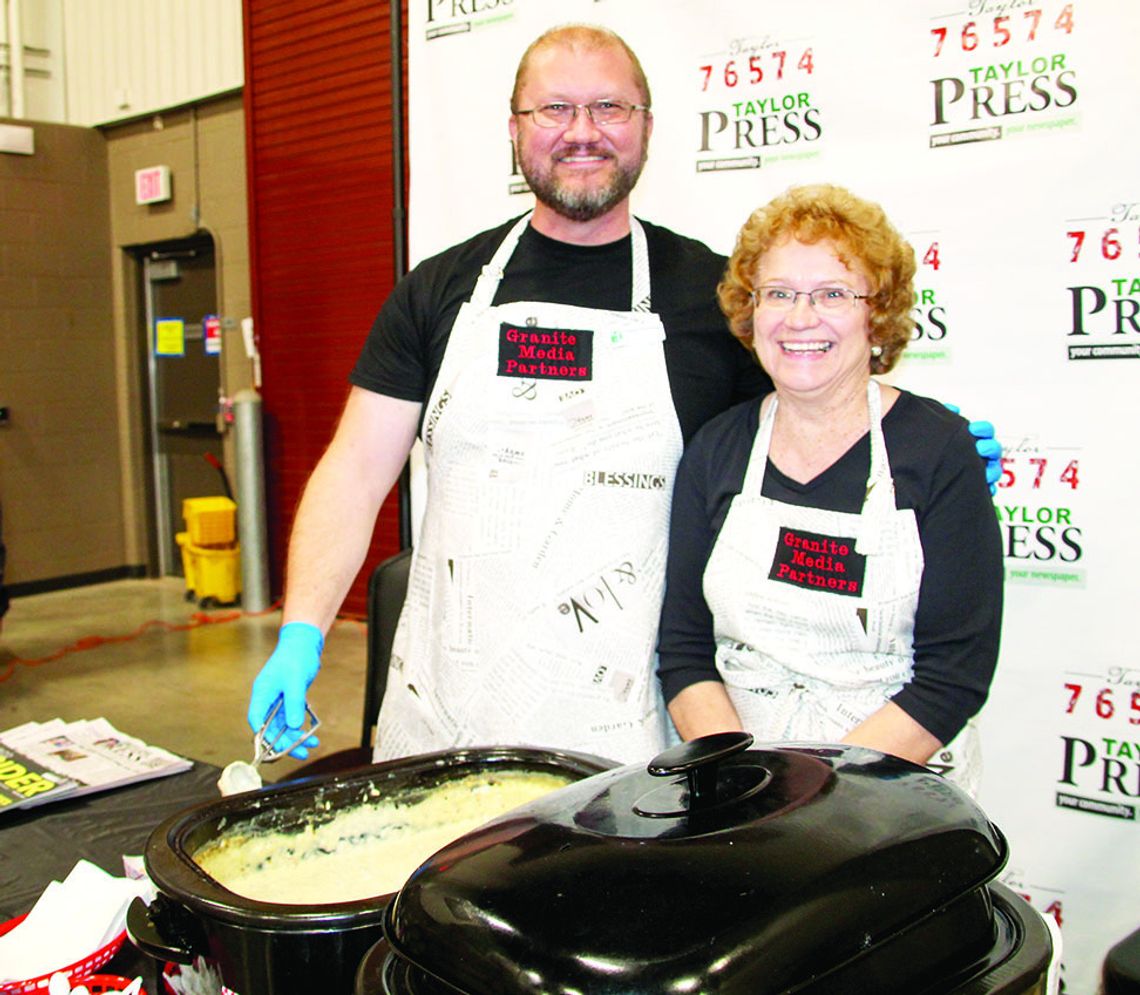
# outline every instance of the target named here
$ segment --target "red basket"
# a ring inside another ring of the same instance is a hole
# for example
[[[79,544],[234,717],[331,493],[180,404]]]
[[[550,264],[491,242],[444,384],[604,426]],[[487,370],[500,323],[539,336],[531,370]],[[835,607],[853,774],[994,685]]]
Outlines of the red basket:
[[[114,993],[121,992],[131,983],[131,979],[115,975],[95,974],[76,979],[72,983],[73,988],[79,985],[85,986],[92,995],[102,995],[102,993]],[[145,988],[141,987],[138,990],[138,995],[147,995]]]
[[[35,978],[12,982],[0,982],[0,995],[21,995],[46,991],[52,974],[63,973],[75,987],[74,979],[88,976],[97,977],[112,977],[110,976],[94,976],[90,973],[108,962],[118,951],[126,939],[126,929],[103,947],[79,961],[69,966],[59,968],[49,973]],[[0,925],[0,935],[8,933],[26,918],[26,913]],[[116,991],[121,989],[110,988],[99,991]]]
[[[169,976],[178,976],[180,973],[180,966],[173,962],[166,962],[160,975],[160,984],[162,989],[163,995],[178,995],[167,979]]]

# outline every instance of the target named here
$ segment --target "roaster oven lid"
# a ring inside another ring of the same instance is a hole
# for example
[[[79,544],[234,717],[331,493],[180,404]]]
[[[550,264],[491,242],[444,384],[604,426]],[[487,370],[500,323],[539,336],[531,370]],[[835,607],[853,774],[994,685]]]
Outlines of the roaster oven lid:
[[[423,978],[425,991],[456,991],[481,995],[541,992],[747,992],[828,991],[827,977],[859,978],[852,966],[866,963],[876,976],[876,949],[906,951],[909,937],[954,933],[943,940],[974,958],[993,941],[992,908],[984,885],[997,874],[1008,856],[1004,839],[971,799],[944,778],[920,766],[864,748],[805,744],[750,750],[751,736],[727,732],[675,747],[646,765],[629,765],[595,775],[530,803],[442,848],[414,873],[388,909],[384,932],[396,956]]]

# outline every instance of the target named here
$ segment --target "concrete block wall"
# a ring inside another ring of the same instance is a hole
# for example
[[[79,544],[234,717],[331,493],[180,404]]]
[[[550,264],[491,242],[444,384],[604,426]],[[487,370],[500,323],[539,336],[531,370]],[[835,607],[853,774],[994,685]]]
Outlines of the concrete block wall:
[[[9,423],[0,429],[0,490],[8,555],[6,583],[13,585],[55,576],[97,573],[123,567],[125,551],[116,402],[115,333],[112,316],[111,249],[105,142],[96,130],[61,125],[34,124],[35,155],[0,154],[0,405],[9,408]]]
[[[9,557],[5,581],[18,594],[113,576],[143,575],[155,565],[148,543],[149,508],[143,373],[146,347],[138,248],[209,232],[214,239],[223,330],[223,387],[229,395],[252,383],[252,369],[242,347],[239,320],[251,311],[243,111],[241,94],[234,94],[102,130],[20,121],[35,130],[35,156],[0,154],[0,407],[8,407],[11,422],[0,430],[0,492]],[[158,164],[171,167],[174,198],[163,205],[138,205],[134,201],[134,170]],[[227,436],[223,453],[233,479],[232,439]]]

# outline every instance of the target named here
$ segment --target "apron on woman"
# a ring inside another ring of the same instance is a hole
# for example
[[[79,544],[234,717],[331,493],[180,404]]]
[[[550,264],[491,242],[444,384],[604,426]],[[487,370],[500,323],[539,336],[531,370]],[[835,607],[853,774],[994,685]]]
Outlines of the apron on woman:
[[[870,469],[865,500],[860,514],[844,513],[786,504],[761,495],[777,405],[774,395],[763,412],[740,494],[733,499],[703,575],[704,594],[714,619],[717,668],[744,727],[763,742],[788,741],[837,742],[891,698],[913,677],[913,635],[924,561],[914,510],[897,510],[890,466],[881,426],[881,393],[877,382],[869,382],[867,394],[870,419]],[[930,764],[974,794],[981,770],[975,729],[968,725],[962,734],[932,757]]]
[[[420,537],[413,556],[408,594],[394,640],[390,671],[378,722],[376,760],[466,745],[519,744],[582,750],[624,762],[650,758],[664,743],[664,723],[652,661],[663,589],[670,500],[683,442],[668,383],[660,318],[650,312],[649,265],[644,230],[631,218],[632,310],[619,312],[533,301],[492,304],[504,269],[529,221],[528,215],[509,232],[457,316],[427,408],[422,429],[428,493]]]

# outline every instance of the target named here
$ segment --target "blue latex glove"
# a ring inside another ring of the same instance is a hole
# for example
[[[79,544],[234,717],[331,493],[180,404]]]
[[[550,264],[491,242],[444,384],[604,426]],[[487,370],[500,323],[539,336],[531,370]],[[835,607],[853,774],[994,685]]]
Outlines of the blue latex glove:
[[[978,456],[986,462],[985,472],[991,495],[996,493],[996,485],[1002,474],[1002,446],[996,438],[993,424],[988,421],[969,421],[968,430],[976,439],[976,449]],[[956,414],[960,414],[959,406],[945,403],[943,405]]]
[[[281,627],[276,648],[253,683],[247,719],[255,734],[259,731],[278,698],[284,697],[284,707],[279,710],[266,734],[268,741],[275,742],[280,736],[282,744],[297,739],[305,727],[306,715],[306,693],[319,670],[324,641],[322,633],[316,626],[302,622],[291,622]],[[311,736],[290,751],[289,756],[305,760],[309,750],[320,744],[317,736]]]

